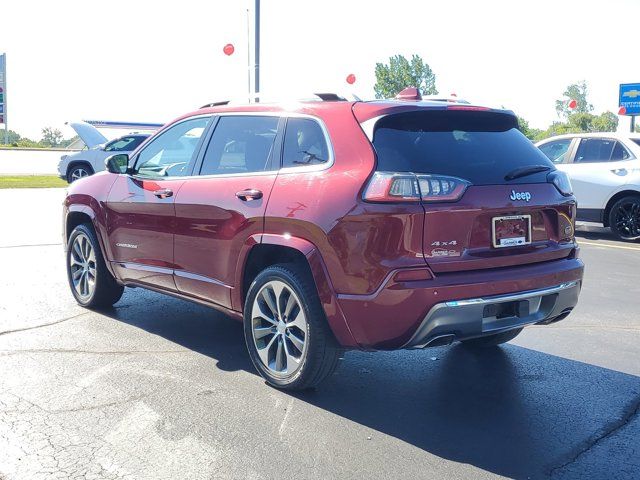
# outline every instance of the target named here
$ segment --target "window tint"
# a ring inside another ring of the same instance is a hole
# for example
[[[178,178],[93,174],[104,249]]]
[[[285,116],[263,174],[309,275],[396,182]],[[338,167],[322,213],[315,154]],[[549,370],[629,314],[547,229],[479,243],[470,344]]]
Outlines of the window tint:
[[[609,139],[586,138],[581,140],[575,158],[574,162],[578,163],[601,162],[606,162],[610,161],[616,141]]]
[[[563,163],[566,157],[567,152],[572,140],[570,139],[564,139],[551,142],[545,144],[540,146],[539,149],[554,163]]]
[[[611,157],[611,161],[618,161],[630,159],[631,155],[627,150],[618,140],[615,144]]]
[[[105,151],[113,152],[132,151],[139,146],[146,137],[134,136],[130,137],[125,137],[115,140],[105,146]]]
[[[632,139],[633,142],[639,145],[640,145],[640,139]]]
[[[193,155],[199,140],[211,117],[199,117],[181,122],[167,129],[152,140],[142,151],[139,155],[136,164],[136,169],[138,174],[151,177],[180,176],[188,175],[187,167]]]
[[[287,123],[284,143],[283,156],[283,168],[290,167],[321,164],[327,162],[329,158],[328,148],[325,136],[321,127],[317,122],[311,119],[301,118],[288,118]]]
[[[456,176],[477,185],[504,184],[506,175],[516,169],[532,165],[544,165],[553,169],[553,163],[519,131],[516,117],[508,114],[490,112],[443,110],[430,110],[389,115],[378,121],[373,142],[377,155],[379,171],[424,173]],[[548,172],[540,172],[523,177],[517,182],[544,183]]]
[[[272,170],[271,162],[272,152],[278,126],[279,118],[270,116],[222,116],[219,120],[206,151],[200,173],[202,175],[260,172]]]

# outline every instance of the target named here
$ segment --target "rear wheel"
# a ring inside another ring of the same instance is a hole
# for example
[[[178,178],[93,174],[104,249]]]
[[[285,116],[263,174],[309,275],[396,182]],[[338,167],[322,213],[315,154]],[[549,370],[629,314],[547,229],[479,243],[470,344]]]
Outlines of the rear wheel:
[[[67,174],[67,180],[69,184],[77,180],[91,175],[94,173],[92,168],[88,165],[84,164],[79,164],[71,167]]]
[[[624,241],[636,241],[640,239],[640,196],[628,196],[622,198],[615,203],[612,207],[609,214],[609,224],[613,233],[620,239]]]
[[[332,333],[329,328],[312,279],[306,270],[292,264],[280,264],[265,269],[258,275],[249,288],[244,310],[244,330],[246,343],[252,362],[263,378],[274,387],[290,390],[301,390],[316,386],[334,371],[337,366],[341,351]]]
[[[81,224],[74,229],[70,236],[67,247],[67,271],[70,288],[77,302],[82,306],[91,308],[108,307],[116,303],[122,296],[124,289],[122,285],[118,284],[107,268],[94,231],[90,224]]]
[[[494,347],[507,342],[515,338],[524,328],[519,328],[496,334],[462,341],[463,346],[471,348],[481,348]]]

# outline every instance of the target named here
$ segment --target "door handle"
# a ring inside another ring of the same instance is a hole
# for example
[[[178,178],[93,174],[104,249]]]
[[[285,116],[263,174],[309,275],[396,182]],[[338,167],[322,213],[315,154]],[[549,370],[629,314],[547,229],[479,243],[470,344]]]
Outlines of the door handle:
[[[153,192],[154,195],[159,198],[163,199],[174,196],[173,195],[173,191],[167,188],[162,188],[164,189],[159,189]]]
[[[263,192],[257,189],[246,189],[236,193],[236,196],[240,199],[244,201],[248,201],[255,200],[259,199],[263,197]]]

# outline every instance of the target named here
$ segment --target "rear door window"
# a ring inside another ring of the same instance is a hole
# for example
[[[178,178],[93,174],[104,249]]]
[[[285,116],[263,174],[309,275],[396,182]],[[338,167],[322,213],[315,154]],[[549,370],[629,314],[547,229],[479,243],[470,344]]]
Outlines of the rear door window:
[[[580,143],[575,156],[574,163],[581,163],[608,162],[611,160],[616,141],[611,139],[591,138],[583,138]]]
[[[388,115],[377,122],[373,142],[377,155],[377,170],[382,171],[448,175],[465,179],[476,185],[505,184],[505,175],[517,169],[535,165],[544,165],[554,170],[553,163],[519,131],[516,117],[506,113],[478,111],[431,110]],[[518,183],[545,183],[547,172],[540,172],[520,178]]]
[[[274,170],[273,163],[273,147],[278,128],[279,117],[271,116],[221,116],[216,126],[206,151],[199,175],[251,173]]]

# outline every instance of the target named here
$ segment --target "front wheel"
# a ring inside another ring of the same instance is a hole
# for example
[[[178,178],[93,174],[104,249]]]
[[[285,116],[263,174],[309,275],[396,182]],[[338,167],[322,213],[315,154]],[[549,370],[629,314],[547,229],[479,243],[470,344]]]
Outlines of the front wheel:
[[[252,283],[247,296],[244,311],[244,331],[246,343],[252,362],[262,377],[270,384],[275,387],[288,390],[301,390],[316,386],[334,371],[338,363],[341,351],[327,324],[326,318],[318,297],[313,280],[305,269],[291,264],[279,264],[263,270]]]
[[[523,328],[515,329],[500,333],[461,341],[464,346],[471,348],[481,348],[494,347],[507,342],[513,339],[522,332]]]
[[[118,283],[107,269],[95,232],[90,224],[81,224],[72,231],[68,242],[66,260],[68,281],[72,293],[78,304],[82,306],[91,308],[108,307],[116,303],[122,296],[124,287]]]
[[[68,172],[67,175],[67,179],[68,183],[72,183],[77,180],[91,175],[94,173],[92,168],[84,164],[83,164],[73,166]]]
[[[609,224],[612,231],[620,240],[627,241],[636,241],[640,239],[640,196],[627,196],[619,200],[614,204],[609,213]]]

